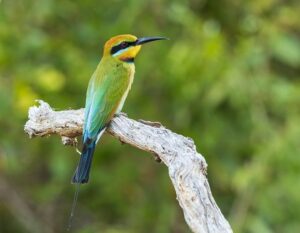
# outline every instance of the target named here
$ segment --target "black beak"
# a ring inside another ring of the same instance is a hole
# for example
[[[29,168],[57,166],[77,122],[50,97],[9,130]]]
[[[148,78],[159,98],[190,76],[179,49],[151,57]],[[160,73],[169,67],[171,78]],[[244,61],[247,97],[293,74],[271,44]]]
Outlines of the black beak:
[[[142,37],[144,38],[139,38],[136,40],[135,45],[139,45],[154,41],[159,40],[169,40],[168,38],[162,37]]]

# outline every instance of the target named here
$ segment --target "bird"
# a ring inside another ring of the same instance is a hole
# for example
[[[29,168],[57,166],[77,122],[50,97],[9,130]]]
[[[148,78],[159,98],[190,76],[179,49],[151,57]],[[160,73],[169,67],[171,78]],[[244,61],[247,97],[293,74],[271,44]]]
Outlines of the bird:
[[[82,149],[79,163],[72,179],[72,183],[79,184],[88,183],[93,156],[95,149],[97,143],[105,131],[113,116],[120,113],[130,90],[134,79],[135,67],[134,61],[136,56],[140,52],[142,45],[153,41],[169,39],[164,37],[143,37],[139,38],[133,35],[127,34],[111,37],[105,44],[103,51],[103,55],[89,82],[86,95],[83,132],[82,141]]]

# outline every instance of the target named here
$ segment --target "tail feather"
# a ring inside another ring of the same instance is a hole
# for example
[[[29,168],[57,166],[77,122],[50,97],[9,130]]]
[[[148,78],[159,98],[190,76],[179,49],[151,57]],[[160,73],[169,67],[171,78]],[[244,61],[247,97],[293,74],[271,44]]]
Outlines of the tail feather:
[[[89,143],[86,143],[84,144],[82,152],[79,163],[72,180],[72,183],[87,183],[89,179],[89,175],[92,162],[92,160],[96,144],[96,142],[94,141]]]

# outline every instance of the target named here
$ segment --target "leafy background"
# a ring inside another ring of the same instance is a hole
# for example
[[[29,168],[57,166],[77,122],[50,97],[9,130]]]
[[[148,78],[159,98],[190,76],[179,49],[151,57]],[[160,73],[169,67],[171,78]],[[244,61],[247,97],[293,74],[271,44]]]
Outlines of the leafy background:
[[[199,151],[205,156],[209,165],[208,176],[213,194],[218,204],[236,232],[284,232],[289,233],[300,232],[300,141],[300,42],[300,10],[299,1],[261,0],[210,0],[170,1],[164,0],[142,1],[45,0],[1,0],[0,5],[0,217],[0,232],[37,233],[65,232],[75,188],[69,183],[79,158],[74,149],[62,146],[58,137],[28,139],[23,130],[28,108],[34,104],[35,99],[43,99],[56,109],[83,108],[87,83],[101,56],[103,43],[114,34],[130,33],[139,36],[168,36],[171,40],[146,45],[136,60],[136,80],[123,110],[132,118],[159,121],[172,130],[193,138]],[[98,146],[94,160],[90,183],[82,187],[74,220],[73,232],[130,233],[134,232],[177,233],[190,232],[184,221],[165,167],[156,163],[150,155],[124,144],[105,134]]]

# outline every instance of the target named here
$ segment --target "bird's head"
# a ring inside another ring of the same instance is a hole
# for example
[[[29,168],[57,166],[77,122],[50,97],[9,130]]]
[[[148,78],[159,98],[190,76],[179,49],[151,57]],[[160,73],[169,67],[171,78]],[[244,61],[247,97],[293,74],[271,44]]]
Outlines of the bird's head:
[[[104,48],[104,56],[111,56],[121,61],[125,62],[129,62],[129,63],[134,61],[134,59],[139,52],[141,48],[141,45],[149,42],[159,40],[164,40],[168,38],[160,37],[150,37],[138,38],[135,36],[128,34],[123,34],[125,35],[120,35],[113,37],[106,42]]]

